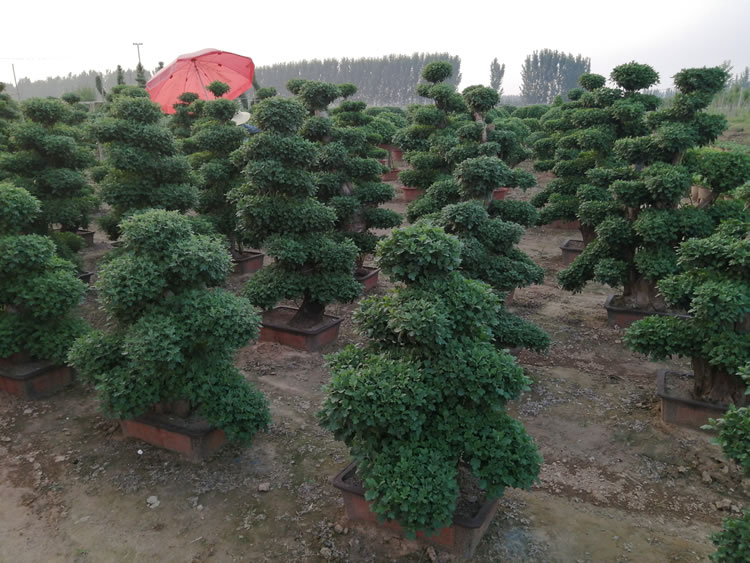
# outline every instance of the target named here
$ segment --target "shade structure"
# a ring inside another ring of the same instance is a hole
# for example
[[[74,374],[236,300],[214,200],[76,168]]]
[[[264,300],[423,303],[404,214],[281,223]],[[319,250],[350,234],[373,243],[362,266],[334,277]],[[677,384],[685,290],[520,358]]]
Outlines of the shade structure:
[[[209,48],[180,56],[153,76],[145,86],[153,102],[159,103],[164,112],[170,114],[175,113],[173,105],[179,101],[178,97],[185,92],[193,92],[203,99],[211,100],[216,98],[207,88],[210,83],[216,80],[229,84],[230,90],[223,98],[234,99],[252,86],[254,64],[251,58],[216,49]]]

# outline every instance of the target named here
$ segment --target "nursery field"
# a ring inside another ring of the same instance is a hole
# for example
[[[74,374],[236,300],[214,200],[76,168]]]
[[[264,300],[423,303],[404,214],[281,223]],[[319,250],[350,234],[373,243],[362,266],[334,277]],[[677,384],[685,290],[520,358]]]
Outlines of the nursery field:
[[[346,447],[317,425],[315,414],[323,399],[322,386],[328,381],[324,354],[359,340],[351,319],[357,303],[331,305],[329,312],[345,316],[340,339],[322,353],[307,353],[265,342],[240,349],[235,364],[269,397],[273,419],[269,432],[259,434],[248,448],[229,446],[205,463],[190,463],[171,453],[121,436],[120,427],[100,414],[92,391],[79,384],[47,401],[25,402],[0,393],[0,562],[293,561],[450,561],[450,557],[367,524],[348,523],[339,493],[330,485],[332,477],[350,461]],[[473,560],[482,561],[704,561],[714,549],[707,536],[719,529],[722,518],[750,501],[750,483],[710,440],[710,434],[662,424],[655,389],[656,371],[661,367],[624,348],[621,329],[607,327],[603,302],[610,290],[593,283],[577,296],[556,287],[555,274],[563,268],[558,245],[574,233],[542,227],[528,229],[519,247],[546,271],[545,283],[517,290],[509,309],[548,331],[553,343],[547,355],[522,351],[518,360],[535,383],[510,410],[535,438],[544,459],[539,481],[530,491],[508,490]],[[103,233],[97,233],[97,244],[85,251],[84,259],[90,268],[110,247]],[[105,322],[91,290],[83,307],[85,316],[96,326]],[[538,173],[540,187],[508,196],[528,199],[551,178]],[[228,285],[237,292],[246,278],[233,275]],[[405,213],[405,204],[398,198],[385,206]],[[382,278],[376,292],[385,292],[391,285]],[[672,363],[673,368],[686,370],[689,364]]]

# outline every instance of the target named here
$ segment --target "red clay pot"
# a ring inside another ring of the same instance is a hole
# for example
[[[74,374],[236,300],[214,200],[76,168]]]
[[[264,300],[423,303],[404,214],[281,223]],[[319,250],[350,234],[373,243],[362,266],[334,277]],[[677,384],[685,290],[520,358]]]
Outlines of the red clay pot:
[[[225,432],[202,422],[195,422],[189,423],[180,417],[153,413],[149,413],[134,419],[120,420],[120,426],[125,438],[137,438],[155,446],[182,454],[192,461],[200,461],[212,455],[222,447],[227,441]]]
[[[392,169],[382,175],[381,178],[382,181],[394,181],[398,179],[399,170],[395,169]]]
[[[260,252],[244,251],[239,256],[235,255],[233,258],[234,265],[233,274],[242,275],[253,273],[263,267],[264,254]]]
[[[358,282],[362,284],[365,292],[376,287],[380,270],[379,268],[368,267],[363,265],[360,269],[363,273],[359,276],[359,271],[355,273],[355,278]]]
[[[25,399],[36,399],[49,396],[72,384],[75,379],[75,371],[68,366],[42,361],[31,361],[25,354],[15,354],[9,358],[4,358],[0,364],[0,390]]]
[[[691,316],[682,314],[666,312],[648,311],[618,306],[613,303],[616,298],[616,295],[609,295],[605,302],[604,307],[607,311],[608,322],[608,326],[613,327],[616,325],[622,328],[627,328],[636,321],[653,315],[666,316],[673,316],[687,318]]]
[[[721,418],[726,412],[729,406],[710,403],[686,397],[680,397],[670,392],[669,379],[675,377],[686,376],[692,378],[693,374],[681,374],[667,370],[659,370],[657,377],[657,394],[661,400],[661,409],[663,422],[698,429],[708,423],[709,418]]]
[[[406,186],[402,186],[403,197],[404,201],[409,202],[414,201],[420,197],[425,193],[423,189]]]
[[[582,253],[585,247],[582,240],[572,239],[567,239],[560,247],[562,255],[562,260],[564,265],[569,265]]]
[[[510,190],[510,188],[504,187],[500,187],[493,190],[492,197],[493,200],[504,200],[507,194]]]
[[[294,348],[307,351],[317,351],[337,338],[340,325],[343,318],[330,315],[324,315],[324,322],[317,326],[310,329],[291,327],[287,324],[297,312],[297,308],[285,307],[277,307],[272,310],[263,313],[259,341],[266,342],[276,342]]]
[[[470,519],[455,517],[452,525],[441,529],[431,536],[427,536],[422,532],[417,532],[417,540],[443,549],[459,557],[467,559],[471,557],[497,511],[499,499],[486,501],[476,515]],[[347,519],[370,522],[403,535],[403,529],[399,523],[395,521],[378,522],[377,516],[371,509],[371,503],[364,499],[364,489],[344,481],[356,471],[356,463],[352,463],[336,475],[332,485],[342,492]]]

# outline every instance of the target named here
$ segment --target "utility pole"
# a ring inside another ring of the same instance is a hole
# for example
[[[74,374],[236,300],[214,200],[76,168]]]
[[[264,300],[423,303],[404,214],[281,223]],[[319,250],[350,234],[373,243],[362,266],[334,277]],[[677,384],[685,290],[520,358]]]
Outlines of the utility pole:
[[[144,44],[141,42],[134,42],[133,45],[135,45],[137,48],[138,54],[139,64],[141,64],[140,50],[140,46]]]
[[[19,102],[21,101],[20,94],[18,88],[15,70],[14,64],[12,64],[12,69],[13,73],[14,81],[17,97]]]

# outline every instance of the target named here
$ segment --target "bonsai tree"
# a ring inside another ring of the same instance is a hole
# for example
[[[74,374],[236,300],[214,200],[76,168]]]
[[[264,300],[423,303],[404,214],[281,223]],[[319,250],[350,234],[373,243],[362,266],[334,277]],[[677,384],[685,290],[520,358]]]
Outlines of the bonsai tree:
[[[443,228],[448,233],[457,236],[462,243],[460,272],[466,277],[483,281],[503,296],[517,288],[543,283],[545,272],[517,247],[525,229],[519,224],[496,217],[491,218],[486,208],[487,201],[495,187],[504,183],[514,173],[497,157],[484,156],[465,160],[456,169],[454,176],[462,197],[465,201],[445,206],[439,213],[426,217],[428,221]],[[495,341],[502,346],[515,347],[519,346],[536,350],[545,350],[549,345],[549,338],[541,329],[503,309],[494,328]],[[505,209],[513,209],[512,204]]]
[[[374,157],[383,152],[374,145],[382,139],[365,127],[375,119],[363,112],[367,105],[363,102],[344,99],[339,106],[331,111],[332,119],[320,116],[310,116],[303,125],[301,132],[306,139],[317,143],[318,151],[313,167],[318,200],[332,207],[336,213],[336,227],[342,240],[351,240],[358,249],[355,274],[360,274],[366,256],[373,253],[379,238],[370,229],[386,229],[401,225],[401,215],[392,210],[380,208],[379,205],[393,199],[393,187],[380,181],[383,168]],[[306,104],[315,111],[327,113],[327,106],[313,106],[314,100],[309,99]],[[356,93],[356,87],[344,84],[347,97]],[[300,98],[313,90],[307,84],[300,89]]]
[[[83,171],[94,164],[93,153],[82,144],[84,134],[81,129],[70,125],[73,115],[70,106],[61,100],[36,98],[25,101],[21,106],[26,119],[13,127],[9,143],[10,154],[0,157],[0,166],[14,183],[25,188],[41,202],[41,212],[37,218],[36,232],[46,234],[52,231],[53,226],[58,225],[65,231],[74,232],[78,229],[88,227],[91,215],[97,204],[97,199]]]
[[[102,266],[97,284],[101,305],[112,320],[109,330],[92,332],[74,342],[68,359],[83,377],[94,383],[105,411],[116,418],[132,418],[147,412],[158,403],[168,406],[178,401],[188,401],[189,407],[212,425],[225,430],[229,440],[245,442],[268,425],[270,416],[266,399],[233,365],[234,351],[258,336],[259,316],[248,301],[221,288],[229,271],[231,259],[219,237],[194,234],[189,219],[175,211],[151,210],[133,215],[122,222],[123,247],[121,252]]]
[[[263,132],[254,135],[233,154],[234,162],[247,162],[245,172],[248,182],[233,190],[231,196],[238,209],[239,228],[248,243],[257,248],[264,247],[276,262],[254,274],[245,287],[245,294],[254,305],[269,309],[283,299],[303,299],[291,325],[299,327],[311,327],[322,321],[326,305],[334,301],[352,301],[361,293],[361,286],[353,277],[357,247],[350,241],[337,240],[333,230],[337,219],[335,211],[313,198],[317,190],[312,173],[307,169],[316,157],[317,148],[314,143],[300,137],[297,133],[309,112],[299,101],[270,97],[254,105],[252,120]]]
[[[9,94],[5,93],[5,84],[0,81],[0,151],[6,151],[9,133],[8,129],[13,122],[18,121],[21,117],[21,113],[16,102],[12,98]]]
[[[196,210],[211,221],[217,232],[227,237],[232,252],[237,254],[242,252],[242,239],[238,236],[236,210],[227,198],[227,194],[242,182],[241,170],[230,160],[229,155],[243,144],[247,136],[245,129],[234,124],[232,120],[237,108],[235,102],[220,98],[229,87],[225,84],[217,81],[210,84],[208,88],[216,96],[216,100],[203,102],[200,107],[200,116],[192,127],[192,135],[180,143],[183,152],[189,155],[188,159],[194,172],[195,182],[200,192]]]
[[[691,358],[695,380],[693,392],[695,398],[706,401],[742,405],[746,403],[745,384],[736,374],[750,359],[750,212],[743,221],[731,219],[721,224],[713,235],[702,239],[690,239],[681,244],[678,254],[683,273],[661,279],[658,287],[670,305],[692,312],[690,317],[655,316],[640,320],[633,324],[626,334],[625,342],[634,350],[645,353],[656,359],[663,359],[671,355]]]
[[[55,245],[49,237],[30,233],[41,212],[41,202],[24,189],[3,181],[0,185],[0,302],[0,359],[19,353],[27,354],[34,358],[63,363],[73,341],[86,331],[86,324],[71,311],[82,301],[86,291],[86,285],[77,278],[73,264],[55,256]]]
[[[177,97],[179,101],[172,106],[175,111],[169,121],[168,126],[176,138],[181,139],[190,137],[193,125],[198,118],[198,114],[204,101],[199,99],[198,94],[193,92],[184,92]]]
[[[594,237],[594,229],[603,212],[608,212],[612,200],[607,183],[616,179],[631,180],[634,175],[612,152],[617,139],[647,135],[649,131],[644,118],[647,112],[655,110],[660,102],[659,97],[641,92],[658,82],[660,76],[648,65],[631,62],[614,68],[611,77],[618,88],[606,88],[604,76],[585,73],[578,79],[581,87],[570,91],[568,95],[570,101],[554,107],[541,118],[540,123],[546,136],[535,141],[534,150],[538,158],[535,167],[540,170],[552,170],[557,177],[532,199],[532,203],[541,209],[539,224],[547,224],[557,220],[566,221],[580,220],[584,243],[588,244]],[[615,178],[598,176],[586,172],[596,168],[614,169]],[[597,202],[589,204],[586,214],[580,212],[581,205],[586,202]]]
[[[618,139],[614,145],[614,155],[631,166],[626,172],[630,177],[624,180],[618,171],[611,173],[609,189],[614,201],[603,214],[597,214],[596,237],[568,268],[559,273],[558,280],[563,288],[575,292],[581,291],[588,281],[595,280],[615,287],[624,286],[623,300],[640,308],[663,310],[665,305],[656,290],[656,283],[661,279],[677,272],[676,248],[680,242],[692,237],[706,237],[714,231],[715,221],[705,210],[682,204],[681,200],[689,194],[692,174],[680,162],[686,150],[712,142],[726,126],[725,118],[702,111],[725,83],[728,74],[722,68],[685,69],[675,75],[675,83],[679,91],[671,108],[652,112],[647,119],[651,134]],[[630,91],[651,81],[642,79],[641,67],[624,65],[613,70],[613,78]],[[581,208],[581,217],[585,218],[586,208]],[[608,172],[602,172],[599,177],[607,177]]]
[[[100,223],[111,239],[119,238],[119,223],[126,214],[139,210],[154,208],[184,211],[194,206],[199,192],[190,182],[187,158],[178,154],[173,135],[159,123],[162,115],[159,106],[146,97],[121,95],[115,98],[110,109],[110,116],[99,120],[93,125],[96,138],[105,145],[108,172],[101,181],[102,197],[111,206],[111,211],[100,219]]]
[[[451,523],[459,494],[458,475],[460,467],[474,476],[489,498],[501,496],[506,487],[530,488],[538,475],[541,459],[534,443],[521,424],[506,413],[506,402],[518,397],[530,382],[510,355],[492,345],[492,331],[502,310],[499,298],[485,283],[465,278],[456,271],[460,263],[461,243],[437,227],[420,224],[397,230],[378,245],[379,266],[400,284],[387,295],[366,298],[355,315],[358,330],[372,340],[364,346],[349,346],[328,358],[332,377],[325,389],[327,397],[319,414],[320,424],[348,445],[373,511],[382,519],[397,520],[411,536],[418,530],[433,532]]]
[[[719,431],[716,441],[722,448],[725,455],[738,463],[746,475],[750,476],[750,407],[737,408],[731,404],[729,409],[723,418],[716,420],[711,419],[705,428]],[[727,562],[740,563],[750,559],[750,509],[746,508],[741,516],[737,518],[726,518],[723,522],[722,530],[712,535],[711,540],[717,546],[717,551],[711,555],[711,559],[719,563]],[[744,378],[746,384],[750,382],[750,364],[744,367],[739,376]]]

